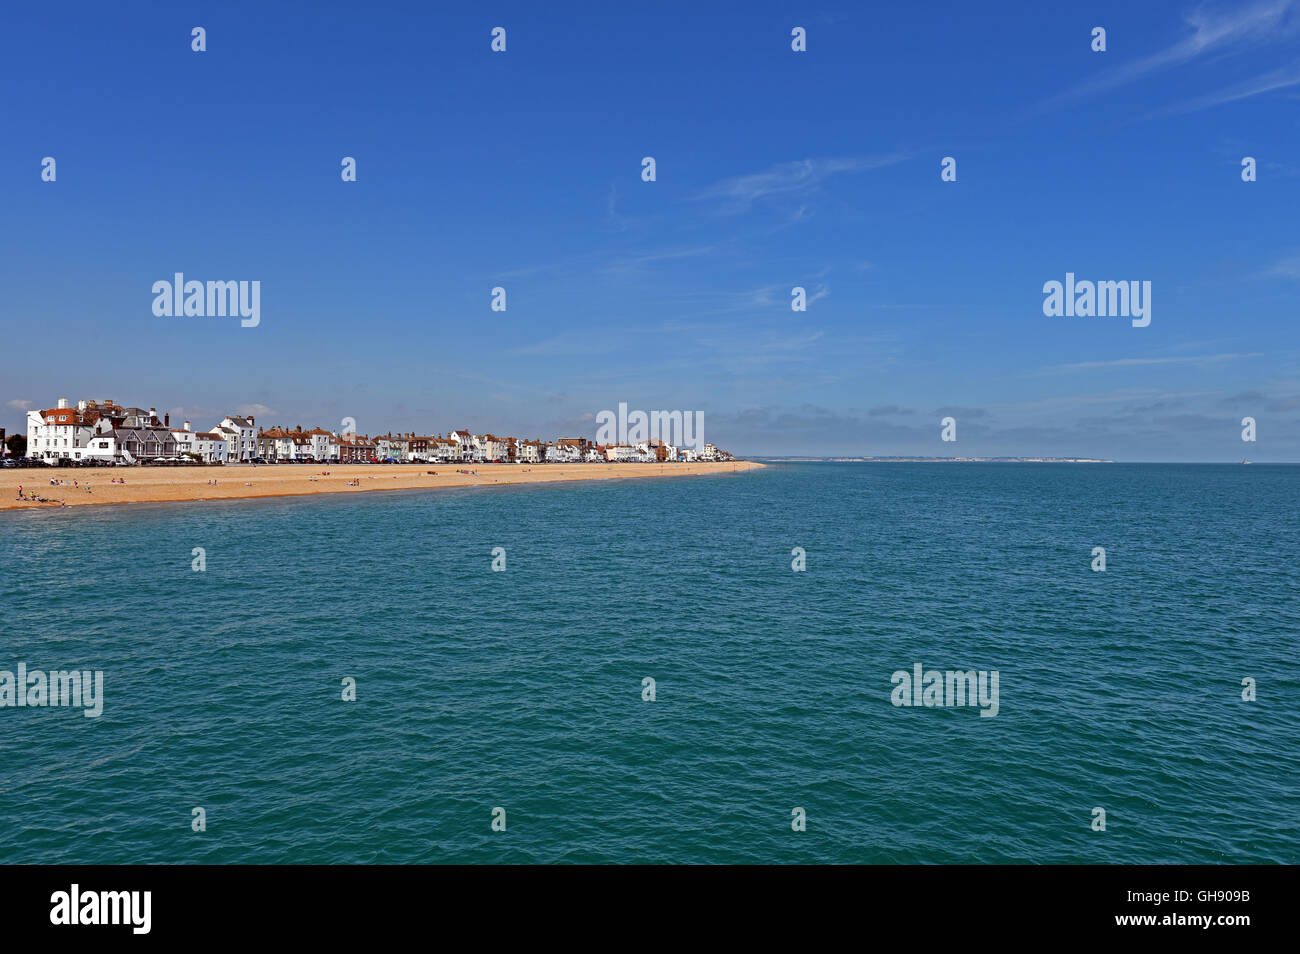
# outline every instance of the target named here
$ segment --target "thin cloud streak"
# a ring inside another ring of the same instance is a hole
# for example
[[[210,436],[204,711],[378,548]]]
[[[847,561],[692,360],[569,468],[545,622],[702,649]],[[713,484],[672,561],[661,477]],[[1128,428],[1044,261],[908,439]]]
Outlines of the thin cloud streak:
[[[1264,353],[1224,353],[1212,355],[1168,357],[1132,358],[1078,362],[1041,368],[1039,373],[1046,374],[1075,370],[1088,370],[1160,365],[1195,364],[1206,364],[1265,356]]]
[[[894,165],[906,160],[909,156],[899,153],[875,157],[809,159],[779,164],[760,172],[724,179],[695,194],[692,198],[696,200],[722,200],[727,210],[736,213],[747,211],[759,200],[774,196],[803,196],[818,190],[826,180],[836,175],[866,172]],[[800,211],[801,218],[807,213]]]
[[[1292,14],[1295,0],[1265,0],[1242,10],[1220,13],[1197,8],[1183,18],[1192,29],[1191,35],[1157,52],[1127,64],[1106,70],[1041,103],[1029,111],[1032,116],[1103,94],[1130,84],[1148,75],[1190,63],[1208,54],[1234,52],[1266,44],[1291,35],[1299,24]]]
[[[1227,89],[1147,114],[1144,118],[1162,118],[1212,108],[1295,86],[1300,85],[1300,65],[1293,65],[1273,71]]]

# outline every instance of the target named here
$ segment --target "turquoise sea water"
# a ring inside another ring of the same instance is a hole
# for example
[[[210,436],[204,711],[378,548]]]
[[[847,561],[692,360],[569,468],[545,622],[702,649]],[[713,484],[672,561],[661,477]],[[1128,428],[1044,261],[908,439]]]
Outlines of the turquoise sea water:
[[[103,717],[60,708],[0,708],[0,863],[566,862],[1300,862],[1300,466],[795,464],[735,476],[0,514],[1,669],[101,669],[105,675]],[[978,708],[898,708],[890,702],[892,672],[923,667],[1000,671],[999,714],[981,719]],[[1091,572],[1092,547],[1107,548],[1107,572]],[[806,548],[807,572],[791,572],[794,546]],[[192,547],[206,548],[206,572],[191,570]],[[356,678],[357,702],[341,701],[343,678]],[[1242,701],[1242,678],[1257,679],[1258,700]],[[193,807],[206,808],[207,831],[191,831]],[[1091,831],[1093,807],[1106,808],[1107,831]],[[807,831],[791,831],[792,808],[806,809]],[[495,546],[506,547],[506,571],[490,570]],[[506,831],[492,831],[492,808],[506,809]],[[656,701],[642,701],[644,676],[656,679]]]

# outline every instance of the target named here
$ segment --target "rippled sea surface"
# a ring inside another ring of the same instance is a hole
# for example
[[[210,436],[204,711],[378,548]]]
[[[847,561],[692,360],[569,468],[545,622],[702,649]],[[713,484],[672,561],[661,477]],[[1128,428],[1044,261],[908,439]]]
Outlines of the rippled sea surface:
[[[1,669],[102,669],[105,712],[96,720],[68,708],[0,708],[0,862],[125,863],[584,862],[965,863],[988,862],[1300,862],[1300,466],[807,463],[732,476],[0,514]],[[999,671],[999,714],[981,719],[978,709],[892,706],[892,672],[924,668]],[[1094,546],[1106,547],[1107,571],[1090,570]],[[807,571],[792,572],[792,547],[806,548]],[[206,809],[207,831],[191,831],[193,807]],[[206,549],[206,572],[191,570],[193,547]],[[791,831],[793,808],[807,811],[807,831]],[[356,679],[357,701],[341,700],[344,677]],[[1094,807],[1106,809],[1106,832],[1091,830]],[[493,808],[506,809],[506,831],[491,830]],[[1257,680],[1257,701],[1242,701],[1245,677]],[[506,571],[491,571],[496,546],[506,548]],[[645,676],[656,679],[656,700],[642,701]]]

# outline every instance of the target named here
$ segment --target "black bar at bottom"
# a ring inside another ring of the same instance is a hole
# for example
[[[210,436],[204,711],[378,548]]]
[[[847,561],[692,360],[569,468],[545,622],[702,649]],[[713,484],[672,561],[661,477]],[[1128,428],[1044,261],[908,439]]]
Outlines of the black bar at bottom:
[[[538,929],[562,930],[567,940],[622,925],[634,943],[666,941],[664,930],[688,918],[706,934],[724,932],[734,938],[757,934],[848,929],[860,937],[966,941],[1124,934],[1185,939],[1193,935],[1230,943],[1261,927],[1282,928],[1294,872],[1284,867],[963,867],[707,868],[617,867],[605,870],[566,866],[543,871],[518,867],[146,867],[13,866],[0,868],[0,918],[7,942],[25,936],[87,940],[116,936],[124,940],[333,939],[357,934],[398,937],[424,927],[461,927],[486,936],[515,933],[536,938]]]

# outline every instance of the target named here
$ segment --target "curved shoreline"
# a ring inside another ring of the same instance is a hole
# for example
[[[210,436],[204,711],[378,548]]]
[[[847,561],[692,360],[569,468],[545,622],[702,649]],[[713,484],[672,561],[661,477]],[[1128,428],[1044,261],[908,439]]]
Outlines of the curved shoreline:
[[[230,465],[205,467],[27,468],[0,471],[0,511],[50,509],[76,506],[245,499],[379,491],[663,477],[723,475],[761,468],[761,463],[739,460],[718,462],[667,463],[548,464],[534,465],[508,464],[269,465]],[[34,491],[49,502],[42,503],[16,499],[19,485],[27,495]],[[69,482],[55,487],[48,482],[52,479]],[[124,484],[109,483],[118,478],[126,480]]]

